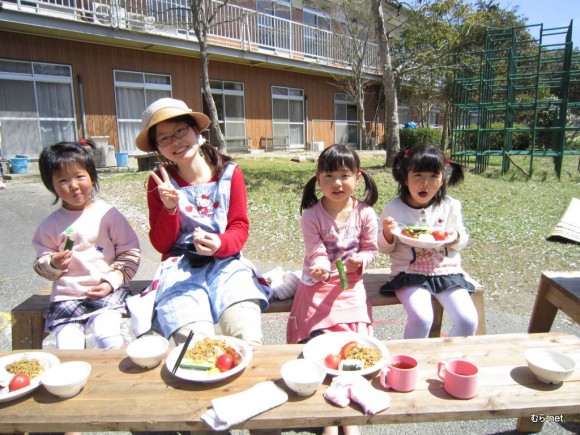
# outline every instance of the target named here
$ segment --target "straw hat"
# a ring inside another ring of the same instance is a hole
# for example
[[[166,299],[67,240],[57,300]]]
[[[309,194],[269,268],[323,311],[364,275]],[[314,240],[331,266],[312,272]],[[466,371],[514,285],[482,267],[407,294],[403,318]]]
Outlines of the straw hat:
[[[184,115],[188,115],[193,118],[199,131],[202,132],[209,128],[211,121],[205,114],[197,112],[193,112],[183,101],[171,98],[161,98],[150,105],[142,114],[142,129],[135,141],[136,145],[141,151],[148,152],[155,151],[149,142],[148,135],[150,128],[159,123],[178,116]]]

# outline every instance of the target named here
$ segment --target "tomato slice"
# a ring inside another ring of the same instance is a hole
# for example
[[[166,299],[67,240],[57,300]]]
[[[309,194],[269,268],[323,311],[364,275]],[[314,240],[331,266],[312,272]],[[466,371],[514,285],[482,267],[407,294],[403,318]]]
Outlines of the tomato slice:
[[[30,377],[25,374],[17,374],[15,375],[14,375],[9,384],[9,391],[12,392],[26,387],[31,384],[30,383]]]
[[[358,346],[358,342],[354,341],[352,341],[347,343],[341,348],[340,355],[342,359],[348,359],[348,356],[351,351]]]
[[[226,349],[226,353],[232,356],[233,358],[233,367],[235,367],[241,363],[242,359],[241,355],[232,347],[230,346],[229,345]]]
[[[342,360],[340,355],[334,354],[331,354],[327,355],[324,361],[325,366],[330,369],[334,370],[338,370],[339,365],[341,360]]]
[[[234,361],[234,359],[231,354],[225,353],[218,357],[216,362],[216,366],[221,372],[225,372],[229,370],[233,367]]]
[[[438,230],[436,230],[432,232],[432,235],[436,241],[442,241],[446,240],[447,236],[448,236],[446,232],[444,231]]]

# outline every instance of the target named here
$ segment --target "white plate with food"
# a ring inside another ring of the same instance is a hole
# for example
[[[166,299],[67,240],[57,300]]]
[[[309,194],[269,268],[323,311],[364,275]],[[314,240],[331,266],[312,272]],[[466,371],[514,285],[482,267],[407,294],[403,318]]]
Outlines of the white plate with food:
[[[441,230],[431,229],[427,227],[415,226],[407,226],[403,227],[399,227],[391,232],[398,238],[401,243],[418,248],[436,248],[453,241],[455,237],[447,234],[447,233]]]
[[[184,357],[175,373],[177,377],[187,380],[206,383],[224,380],[244,370],[251,360],[253,354],[251,346],[243,341],[234,337],[224,336],[218,336],[209,338],[195,339],[189,345]],[[166,365],[169,371],[173,371],[177,360],[183,348],[183,343],[171,351],[166,360]]]
[[[19,353],[8,355],[0,358],[0,403],[17,399],[31,392],[40,386],[42,374],[49,369],[60,364],[59,358],[47,352],[32,352]],[[13,391],[9,391],[9,385],[15,376],[21,374],[25,374],[29,379],[29,385],[23,387]]]
[[[303,355],[305,359],[309,359],[321,363],[325,368],[327,373],[331,375],[340,375],[351,373],[362,375],[368,375],[374,373],[384,366],[389,355],[387,347],[381,342],[375,338],[352,332],[330,332],[318,336],[310,340],[303,349]]]

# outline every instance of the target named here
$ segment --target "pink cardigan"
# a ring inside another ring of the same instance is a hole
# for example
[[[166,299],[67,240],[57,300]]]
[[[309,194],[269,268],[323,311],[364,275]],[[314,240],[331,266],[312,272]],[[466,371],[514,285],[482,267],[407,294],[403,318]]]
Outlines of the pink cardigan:
[[[365,203],[355,200],[355,205],[352,213],[346,223],[338,225],[326,212],[320,201],[304,212],[301,223],[306,251],[303,267],[303,276],[295,296],[287,328],[287,342],[295,343],[308,337],[313,330],[322,329],[330,329],[340,324],[372,323],[371,309],[362,280],[363,271],[373,263],[378,254],[377,239],[377,217],[373,209]],[[348,274],[349,288],[345,290],[341,288],[335,261],[339,258],[346,260],[352,253],[357,253],[362,257],[363,265],[359,270]],[[312,265],[331,271],[331,278],[326,282],[317,282],[309,276],[309,269]]]

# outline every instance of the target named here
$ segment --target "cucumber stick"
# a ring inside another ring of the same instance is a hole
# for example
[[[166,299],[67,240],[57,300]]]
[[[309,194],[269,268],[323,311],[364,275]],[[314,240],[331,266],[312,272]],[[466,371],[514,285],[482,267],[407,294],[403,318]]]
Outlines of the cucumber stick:
[[[67,239],[65,243],[64,250],[72,250],[74,244],[74,240],[69,237],[67,237]]]
[[[342,289],[344,290],[348,288],[348,282],[347,278],[346,273],[342,259],[339,258],[336,262],[337,269],[339,274]]]

